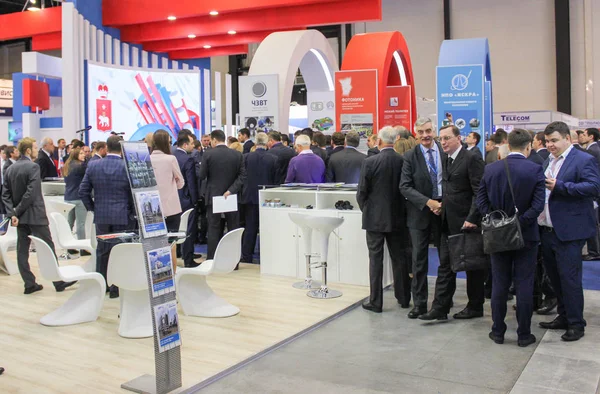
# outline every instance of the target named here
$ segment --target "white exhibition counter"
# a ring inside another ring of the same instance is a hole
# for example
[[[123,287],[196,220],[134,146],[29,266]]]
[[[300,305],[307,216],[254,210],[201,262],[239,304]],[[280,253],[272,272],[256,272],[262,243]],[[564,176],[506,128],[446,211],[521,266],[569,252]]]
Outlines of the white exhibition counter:
[[[260,248],[261,274],[283,276],[304,279],[306,272],[305,252],[302,231],[289,219],[289,213],[298,213],[312,215],[344,218],[344,223],[330,235],[328,257],[328,281],[356,285],[369,286],[369,261],[366,240],[366,233],[362,228],[362,214],[358,206],[355,190],[320,190],[284,187],[259,190],[260,218]],[[392,283],[392,274],[389,255],[386,248],[384,255],[384,287]],[[271,207],[263,206],[265,200],[280,199],[282,203],[291,207]],[[349,201],[354,210],[339,210],[335,208],[335,203],[340,200]],[[315,280],[322,281],[321,269],[313,269],[312,275]],[[313,249],[318,244],[313,240]],[[306,209],[310,204],[314,209]]]

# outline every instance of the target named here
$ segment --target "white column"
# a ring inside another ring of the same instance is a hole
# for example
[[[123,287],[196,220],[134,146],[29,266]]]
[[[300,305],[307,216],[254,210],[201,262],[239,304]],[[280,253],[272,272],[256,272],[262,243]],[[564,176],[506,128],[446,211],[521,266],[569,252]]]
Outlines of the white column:
[[[125,66],[132,66],[130,56],[129,44],[125,43],[122,43],[122,50],[123,54],[122,59],[122,64]]]
[[[101,63],[105,63],[105,45],[104,32],[100,30],[97,30],[97,61]]]
[[[94,25],[90,25],[89,30],[89,37],[90,49],[89,60],[96,61],[98,61],[97,50],[97,29]]]
[[[62,57],[63,77],[62,81],[63,101],[62,110],[63,122],[63,129],[72,131],[77,130],[77,114],[80,108],[77,99],[77,73],[76,64],[77,60],[76,55],[76,31],[75,24],[76,18],[75,16],[76,12],[73,3],[64,3],[62,9]]]
[[[113,41],[111,36],[107,34],[105,34],[105,63],[108,64],[113,64]]]
[[[226,112],[225,110],[226,116],[225,123],[226,131],[228,135],[234,136],[233,120],[232,107],[232,77],[228,72],[225,76],[225,106]]]
[[[159,59],[158,55],[153,53],[152,55],[151,53],[151,68],[154,69],[159,69],[161,68],[159,64]]]
[[[85,27],[85,20],[82,15],[76,13],[76,37],[75,39],[77,43],[76,49],[77,85],[77,101],[79,110],[78,111],[77,121],[78,129],[85,127],[85,86],[84,73],[85,66],[84,62],[85,56],[85,46],[86,46],[84,33]],[[70,131],[74,132],[75,130]]]
[[[121,65],[121,43],[119,39],[113,38],[113,64],[117,65]]]
[[[185,63],[182,64],[182,69],[185,70],[190,70],[190,68],[189,64]]]
[[[178,62],[173,60],[171,63],[172,70],[173,69],[178,70],[179,68],[179,64]]]
[[[221,72],[214,72],[214,83],[215,105],[215,126],[218,130],[222,128],[222,101],[221,78]]]
[[[92,60],[90,55],[91,47],[90,31],[90,22],[86,20],[84,20],[83,34],[84,38],[83,40],[84,42],[84,58],[87,60]]]
[[[165,58],[161,58],[161,68],[164,69],[168,69],[169,67],[169,62],[168,58],[164,57]]]
[[[203,104],[205,117],[204,118],[204,134],[209,134],[212,132],[211,121],[212,116],[211,109],[211,79],[210,70],[204,69],[202,75],[204,98]],[[199,67],[194,67],[194,71],[195,70],[199,72]]]
[[[139,50],[139,48],[137,47],[132,47],[131,50],[131,66],[134,67],[140,67]]]
[[[145,68],[149,68],[149,61],[148,52],[144,51],[142,51],[141,54],[142,57],[141,62],[141,66]]]

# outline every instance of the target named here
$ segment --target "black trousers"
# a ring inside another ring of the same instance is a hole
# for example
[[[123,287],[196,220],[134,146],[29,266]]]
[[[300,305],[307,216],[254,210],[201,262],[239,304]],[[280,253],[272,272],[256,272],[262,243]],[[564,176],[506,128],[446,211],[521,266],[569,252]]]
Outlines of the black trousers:
[[[197,237],[198,227],[198,223],[196,212],[192,211],[188,218],[187,232],[187,236],[185,240],[181,246],[182,256],[183,260],[186,267],[191,267],[194,263],[194,247]]]
[[[55,248],[48,225],[40,225],[22,224],[20,223],[17,227],[17,259],[19,272],[24,282],[25,288],[29,288],[36,285],[36,277],[31,271],[29,263],[29,253],[31,240],[28,236],[32,235],[47,243],[56,257]],[[61,283],[61,281],[52,282],[56,285]]]
[[[440,254],[440,264],[438,268],[438,275],[436,283],[434,300],[431,307],[444,313],[449,313],[450,307],[456,288],[456,275],[451,268],[448,245],[448,234],[443,231],[441,236],[439,252]],[[484,293],[484,284],[487,274],[487,270],[466,271],[467,281],[468,308],[475,311],[483,311],[483,305],[485,300]]]
[[[205,204],[204,198],[201,198],[198,203],[196,211],[197,213],[197,220],[198,230],[197,232],[198,236],[198,240],[205,240],[207,237],[208,228],[207,213],[207,208]]]
[[[387,233],[367,231],[366,236],[367,246],[369,251],[370,293],[370,303],[378,308],[382,308],[383,304],[383,269],[384,241],[390,254],[393,274],[394,288],[395,297],[401,304],[410,303],[410,285],[411,279],[409,275],[409,261],[406,257],[405,249],[407,245],[404,232],[391,232]]]
[[[600,256],[600,229],[598,221],[598,215],[599,211],[598,208],[595,208],[596,228],[597,229],[596,234],[587,240],[587,243],[588,255],[593,256]]]
[[[584,301],[582,282],[582,265],[581,252],[586,240],[564,241],[560,241],[553,230],[549,232],[542,230],[542,244],[544,264],[547,273],[558,300],[558,307],[557,309],[559,317],[568,322],[569,327],[584,329],[586,322],[583,317]]]
[[[97,254],[97,258],[96,271],[102,275],[107,281],[107,270],[111,249],[120,242],[115,239],[104,241],[98,239]],[[132,226],[128,225],[120,225],[100,224],[96,223],[96,234],[99,235],[121,232],[132,230]],[[107,287],[113,284],[107,283]]]
[[[524,248],[516,251],[492,254],[491,258],[493,283],[491,304],[493,324],[492,330],[496,335],[503,336],[507,329],[505,321],[507,310],[507,299],[510,286],[514,282],[517,300],[517,309],[516,313],[518,324],[517,332],[519,339],[524,339],[529,337],[534,304],[533,297],[534,276],[536,268],[538,246],[537,242],[527,242]]]
[[[440,254],[441,218],[431,212],[430,225],[424,229],[409,229],[412,242],[412,271],[413,275],[412,282],[412,295],[415,307],[427,309],[428,301],[428,259],[430,238],[433,237],[433,242],[438,252],[438,257]]]
[[[213,209],[212,204],[207,206],[208,233],[207,236],[208,240],[207,249],[207,259],[213,259],[219,242],[223,235],[224,230],[223,223],[221,220],[221,213],[213,214]],[[236,212],[228,212],[223,214],[224,216],[228,231],[230,231],[239,228],[239,212],[235,211]]]
[[[542,247],[538,247],[536,268],[534,284],[534,307],[541,305],[543,299],[551,299],[556,298],[556,295],[548,277],[545,271],[543,260],[543,252]]]
[[[253,255],[259,230],[259,204],[243,204],[242,207],[243,218],[245,223],[245,230],[243,235],[242,250],[242,259],[247,263],[252,263],[253,259]]]

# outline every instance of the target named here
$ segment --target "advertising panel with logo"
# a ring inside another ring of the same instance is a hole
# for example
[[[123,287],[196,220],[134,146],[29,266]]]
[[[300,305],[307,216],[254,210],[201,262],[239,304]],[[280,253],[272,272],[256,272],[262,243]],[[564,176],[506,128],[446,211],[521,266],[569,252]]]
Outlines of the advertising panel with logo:
[[[13,112],[13,80],[8,80],[0,79],[0,117],[4,116],[11,117]]]
[[[336,131],[335,122],[335,106],[334,102],[335,98],[335,91],[315,91],[308,90],[307,95],[308,119],[308,127],[310,127],[314,130],[320,131],[328,135],[332,134]]]
[[[381,127],[390,126],[403,126],[410,130],[413,122],[412,116],[411,99],[411,86],[390,86],[385,89],[385,98],[384,98],[382,123]]]
[[[486,123],[484,105],[485,93],[483,65],[467,65],[463,66],[437,66],[437,99],[438,129],[449,124],[457,125],[463,139],[471,132],[478,132],[482,137],[479,146],[480,150],[484,152],[485,137],[483,130]]]
[[[169,132],[175,141],[180,130],[189,128],[199,137],[201,128],[200,109],[200,73],[196,71],[155,70],[135,69],[103,65],[87,62],[87,120],[91,128],[88,135],[91,141],[106,140],[112,130],[124,134],[125,141],[138,141],[143,139],[146,135],[159,129],[163,129]]]
[[[340,71],[335,73],[336,98],[335,105],[336,118],[339,130],[343,132],[354,131],[358,132],[362,138],[366,138],[374,133],[378,131],[378,105],[377,70],[357,70],[353,71]]]
[[[252,137],[258,132],[267,132],[278,129],[279,104],[278,79],[278,75],[257,75],[253,76],[243,76],[239,78],[239,93],[240,119],[242,126],[248,128]]]

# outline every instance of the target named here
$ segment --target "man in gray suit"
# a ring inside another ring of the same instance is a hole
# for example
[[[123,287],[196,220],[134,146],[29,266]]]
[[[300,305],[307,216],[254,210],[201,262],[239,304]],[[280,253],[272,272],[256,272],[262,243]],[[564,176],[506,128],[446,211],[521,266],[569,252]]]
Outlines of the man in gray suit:
[[[367,156],[357,150],[360,140],[359,133],[351,131],[345,136],[345,148],[334,155],[331,155],[328,163],[326,175],[327,182],[341,182],[349,184],[358,183],[360,178],[361,165]]]
[[[43,289],[42,285],[36,283],[36,279],[30,268],[28,260],[30,243],[29,235],[35,236],[47,243],[54,253],[54,246],[49,229],[49,225],[41,188],[40,168],[34,161],[37,157],[38,151],[35,139],[26,137],[19,142],[18,147],[21,157],[18,161],[9,167],[5,175],[2,194],[2,199],[7,211],[7,216],[11,218],[11,225],[17,227],[17,258],[19,271],[25,284],[25,294],[30,294]],[[74,284],[75,282],[54,281],[53,283],[57,292],[61,292],[66,288]]]

